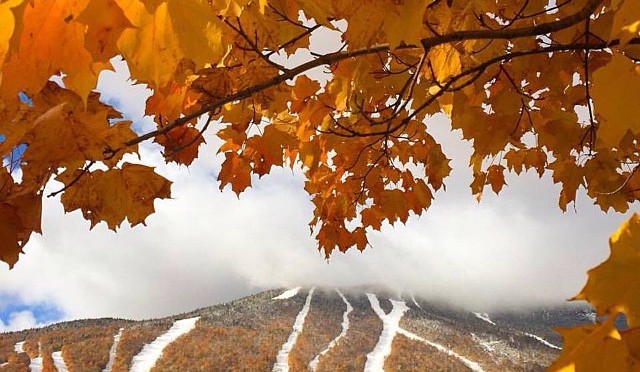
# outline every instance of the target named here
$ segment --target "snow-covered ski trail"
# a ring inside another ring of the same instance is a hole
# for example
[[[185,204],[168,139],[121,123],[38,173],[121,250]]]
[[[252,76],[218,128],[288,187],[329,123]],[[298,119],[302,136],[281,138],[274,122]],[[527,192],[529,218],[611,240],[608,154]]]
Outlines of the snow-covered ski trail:
[[[385,314],[384,310],[380,307],[379,301],[375,294],[366,293],[372,308],[376,314],[381,320],[383,324],[383,328],[380,335],[377,343],[373,350],[367,355],[367,359],[364,368],[364,372],[376,372],[383,371],[384,363],[385,358],[391,353],[393,339],[399,330],[399,324],[402,317],[409,308],[403,301],[390,300],[393,306],[390,314]]]
[[[468,359],[458,354],[452,350],[443,346],[443,345],[427,340],[415,334],[404,329],[400,328],[397,332],[408,338],[413,340],[422,342],[444,353],[457,359],[461,362],[471,370],[475,372],[483,372],[483,370],[479,364]]]
[[[42,372],[43,368],[43,359],[41,355],[41,345],[39,342],[38,350],[39,348],[38,357],[31,359],[30,362],[29,368],[31,372]]]
[[[418,302],[417,302],[415,297],[413,293],[411,295],[411,299],[412,301],[418,308],[422,309],[422,308]]]
[[[57,352],[53,352],[51,356],[55,367],[58,372],[67,372],[69,371],[67,366],[62,356],[62,352],[60,351],[55,351]]]
[[[524,334],[529,337],[530,337],[551,348],[558,350],[562,350],[562,348],[557,346],[538,336],[533,334],[527,333]]]
[[[17,353],[23,353],[25,352],[24,347],[25,341],[19,341],[21,342],[17,342],[14,347],[14,351]]]
[[[117,334],[115,335],[114,336],[112,345],[109,352],[109,359],[107,364],[103,370],[102,372],[111,372],[115,359],[118,345],[123,332],[124,328],[120,328]]]
[[[344,295],[337,288],[336,291],[342,299],[346,305],[346,309],[343,315],[343,319],[341,325],[342,326],[341,333],[329,343],[327,347],[314,358],[310,363],[308,367],[309,371],[315,371],[317,368],[321,357],[330,351],[338,342],[341,339],[345,336],[350,326],[349,318],[349,314],[353,311],[353,308]]]
[[[165,333],[156,338],[152,343],[146,344],[140,352],[132,358],[131,366],[129,372],[147,372],[151,370],[161,356],[164,348],[181,336],[194,329],[199,317],[193,317],[195,318],[184,319],[174,322],[171,328]]]
[[[475,312],[472,313],[477,317],[477,318],[493,325],[497,325],[496,323],[492,321],[487,313]]]
[[[289,372],[288,360],[289,354],[293,347],[299,335],[303,329],[306,316],[309,310],[312,297],[316,287],[312,287],[309,291],[304,305],[302,309],[298,314],[292,327],[292,331],[287,340],[282,346],[276,357],[276,362],[273,367],[272,372]]]
[[[272,298],[273,300],[277,300],[288,299],[293,297],[298,294],[301,288],[302,287],[296,287],[291,289],[290,289],[277,296]]]

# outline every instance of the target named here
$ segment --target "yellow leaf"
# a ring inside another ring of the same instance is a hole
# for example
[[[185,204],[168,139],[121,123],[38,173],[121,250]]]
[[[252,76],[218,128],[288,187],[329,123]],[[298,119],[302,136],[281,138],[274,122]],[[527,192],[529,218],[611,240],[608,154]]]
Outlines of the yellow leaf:
[[[624,222],[610,238],[611,253],[609,258],[598,266],[588,271],[588,280],[584,288],[575,298],[589,301],[595,308],[599,315],[607,314],[612,316],[619,312],[625,313],[630,327],[635,327],[640,325],[640,281],[640,228],[640,214],[634,214],[631,218]]]
[[[109,120],[117,116],[112,108],[99,102],[97,93],[92,93],[88,98],[86,108],[83,104],[79,96],[72,92],[62,88],[50,81],[41,94],[34,98],[33,115],[27,115],[12,123],[6,135],[5,141],[0,144],[0,153],[6,153],[20,144],[27,144],[28,146],[23,155],[23,161],[30,166],[37,166],[46,169],[50,167],[63,167],[87,160],[98,161],[103,160],[105,150],[118,148],[125,142],[137,136],[130,128],[130,121],[120,121],[112,125]],[[105,162],[114,165],[122,157],[123,151]],[[50,108],[45,112],[38,112]],[[135,147],[130,149],[135,151]]]
[[[622,4],[616,11],[613,19],[613,23],[609,40],[620,39],[620,46],[623,47],[633,38],[639,36],[640,30],[640,2],[633,0],[622,0]]]
[[[2,84],[2,66],[9,51],[10,45],[10,41],[14,31],[15,23],[14,15],[11,9],[19,5],[24,0],[13,0],[0,3],[0,25],[3,25],[0,28],[0,87]]]
[[[85,48],[92,54],[94,61],[108,62],[113,57],[119,53],[117,46],[117,42],[122,32],[127,28],[133,27],[125,16],[122,10],[114,0],[92,0],[77,18],[78,22],[86,25]]]
[[[135,28],[125,30],[118,41],[118,48],[127,61],[133,78],[151,84],[154,88],[166,85],[175,73],[179,63],[183,58],[191,60],[196,63],[196,68],[202,68],[207,63],[217,64],[226,52],[226,48],[221,42],[221,22],[204,0],[170,0],[160,3],[155,9],[153,13],[149,13],[142,2],[135,0],[115,0]]]
[[[61,71],[66,75],[64,80],[66,87],[76,92],[82,97],[86,97],[95,86],[97,79],[97,73],[92,70],[92,56],[84,47],[85,26],[75,20],[84,9],[90,0],[34,0],[24,7],[22,18],[18,21],[21,27],[16,51],[10,55],[4,68],[1,93],[4,97],[11,98],[23,91],[30,95],[35,95],[44,86],[51,76]]]
[[[139,224],[145,224],[146,217],[154,212],[154,201],[158,198],[162,199],[169,198],[171,182],[154,172],[153,168],[136,164],[124,163],[121,169],[111,169],[107,171],[99,170],[82,175],[75,184],[71,186],[62,194],[61,200],[66,213],[77,209],[81,210],[85,219],[91,221],[91,227],[102,221],[106,222],[109,228],[115,231],[126,218],[132,226]]]
[[[640,121],[636,115],[640,110],[640,95],[637,88],[640,84],[640,76],[635,69],[636,65],[629,59],[615,52],[610,62],[593,73],[591,94],[593,99],[597,117],[600,123],[597,134],[597,146],[617,147],[625,134],[630,130],[635,134],[640,134]]]
[[[560,371],[564,372],[575,371],[595,372],[608,371],[631,371],[630,367],[635,359],[630,353],[626,343],[614,325],[614,316],[612,315],[605,322],[598,324],[577,326],[572,328],[556,329],[563,337],[563,348],[561,356],[549,367],[549,371]]]
[[[420,38],[424,36],[425,32],[423,25],[423,17],[427,4],[432,0],[406,0],[395,2],[396,6],[388,8],[384,22],[383,29],[386,35],[389,46],[393,49],[403,44],[410,45],[420,45]]]
[[[449,44],[441,44],[430,49],[428,55],[431,66],[435,75],[434,77],[438,82],[443,83],[449,78],[460,73],[462,66],[459,52]]]

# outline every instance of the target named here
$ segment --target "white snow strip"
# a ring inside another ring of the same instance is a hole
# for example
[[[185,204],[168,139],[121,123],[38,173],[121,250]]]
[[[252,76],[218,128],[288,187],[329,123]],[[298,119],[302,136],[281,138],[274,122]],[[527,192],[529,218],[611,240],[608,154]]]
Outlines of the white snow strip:
[[[116,353],[119,342],[124,328],[120,328],[117,334],[115,335],[114,336],[112,345],[109,352],[109,358],[108,362],[106,366],[103,370],[102,372],[111,372],[111,370],[115,361]]]
[[[399,333],[413,340],[419,341],[437,349],[439,351],[444,353],[457,359],[461,362],[471,370],[475,372],[483,372],[483,370],[479,364],[468,359],[458,354],[452,350],[443,346],[443,345],[427,340],[413,333],[399,327],[398,332]]]
[[[195,318],[183,319],[175,322],[169,330],[155,339],[152,343],[146,344],[140,352],[132,358],[131,366],[129,372],[147,372],[151,370],[161,356],[164,348],[181,336],[194,329],[199,317],[193,317]]]
[[[561,350],[562,348],[555,345],[536,335],[528,333],[525,333],[526,336],[530,337],[535,339],[546,346],[547,346],[554,349]]]
[[[496,325],[496,323],[492,321],[487,313],[474,312],[473,314],[478,318],[484,321],[493,325]]]
[[[277,300],[288,299],[293,297],[298,294],[299,290],[300,292],[301,287],[297,287],[290,289],[277,296],[272,298],[273,300]]]
[[[411,298],[413,302],[418,308],[422,309],[422,308],[416,300],[415,296],[412,294],[411,293]]]
[[[345,336],[350,326],[349,318],[349,314],[353,311],[353,308],[344,295],[336,288],[336,291],[342,299],[346,305],[346,309],[343,315],[343,319],[341,325],[342,326],[341,333],[330,342],[327,347],[312,360],[307,368],[311,371],[315,371],[317,368],[321,357],[330,351],[338,342],[341,339]]]
[[[283,344],[278,354],[272,370],[274,372],[289,372],[288,358],[289,354],[293,347],[299,335],[303,329],[306,316],[310,308],[311,301],[315,288],[316,287],[312,287],[309,292],[302,310],[298,314],[292,328],[292,332],[289,336],[287,341]],[[296,288],[296,294],[299,289],[300,288]]]
[[[23,353],[25,352],[24,347],[25,341],[19,341],[21,342],[17,342],[14,347],[14,351],[17,353]]]
[[[41,345],[39,342],[39,356],[35,358],[30,360],[30,363],[29,367],[31,372],[42,372],[43,370],[43,359],[41,356]]]
[[[57,351],[52,353],[52,357],[54,365],[58,372],[67,372],[69,371],[64,360],[62,356],[62,352],[61,351]]]
[[[364,367],[364,372],[374,372],[383,371],[384,363],[385,358],[391,353],[392,345],[393,340],[399,329],[399,322],[406,311],[409,310],[404,301],[390,300],[393,306],[390,314],[385,314],[383,310],[380,306],[379,301],[375,294],[366,293],[372,308],[382,321],[383,327],[377,343],[373,350],[367,356],[367,360]]]

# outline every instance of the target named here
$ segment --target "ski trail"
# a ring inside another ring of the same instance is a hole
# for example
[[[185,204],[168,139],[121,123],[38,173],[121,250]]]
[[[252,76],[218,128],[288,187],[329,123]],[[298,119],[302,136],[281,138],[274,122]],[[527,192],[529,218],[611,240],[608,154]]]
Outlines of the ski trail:
[[[349,328],[350,324],[349,319],[349,315],[353,310],[353,308],[344,295],[336,288],[336,291],[342,299],[346,305],[346,309],[343,315],[343,319],[341,324],[342,328],[341,333],[328,344],[328,346],[311,361],[308,367],[310,371],[315,371],[317,368],[321,357],[330,351],[338,342],[341,339],[345,336]]]
[[[525,335],[532,338],[549,347],[554,349],[561,350],[562,348],[555,345],[536,335],[528,333],[525,333]]]
[[[124,328],[120,328],[117,334],[115,335],[114,336],[112,345],[109,352],[109,358],[108,362],[106,366],[103,370],[102,372],[111,372],[111,370],[115,361],[117,348]]]
[[[181,336],[194,329],[199,317],[193,317],[195,318],[184,319],[176,321],[168,331],[157,338],[150,344],[146,344],[140,352],[132,358],[131,366],[129,372],[147,372],[151,370],[161,356],[164,348]]]
[[[422,309],[422,308],[418,302],[417,302],[415,297],[413,293],[411,295],[411,299],[412,301],[418,308]]]
[[[297,295],[301,288],[302,287],[297,287],[290,289],[277,296],[272,298],[273,300],[277,300],[288,299]]]
[[[56,351],[51,354],[53,361],[55,367],[58,372],[67,372],[69,371],[64,360],[62,356],[62,352],[60,351]]]
[[[397,332],[413,340],[422,342],[448,355],[456,358],[471,370],[475,372],[483,372],[483,370],[479,364],[468,359],[458,354],[452,350],[443,346],[443,345],[427,340],[415,334],[404,329],[400,328]]]
[[[43,359],[41,355],[41,345],[39,342],[39,350],[38,354],[39,356],[30,360],[30,364],[29,367],[31,372],[42,372],[43,368]]]
[[[399,330],[399,323],[405,312],[410,308],[402,301],[390,300],[393,306],[392,310],[389,314],[385,314],[383,310],[380,306],[379,301],[375,294],[366,293],[373,310],[383,322],[383,328],[379,338],[378,342],[374,348],[367,356],[367,360],[364,367],[364,372],[374,372],[383,371],[384,363],[385,358],[391,353],[393,339]]]
[[[310,307],[311,298],[316,287],[312,287],[309,292],[302,310],[298,314],[293,325],[292,332],[289,336],[287,341],[283,344],[277,356],[276,362],[273,367],[272,372],[289,372],[288,360],[288,356],[304,326],[305,319]]]
[[[493,325],[496,325],[496,323],[492,321],[487,313],[473,312],[473,313],[477,318],[482,320]]]
[[[17,342],[14,347],[14,351],[17,353],[23,353],[25,352],[24,347],[25,341],[19,341],[21,342]]]

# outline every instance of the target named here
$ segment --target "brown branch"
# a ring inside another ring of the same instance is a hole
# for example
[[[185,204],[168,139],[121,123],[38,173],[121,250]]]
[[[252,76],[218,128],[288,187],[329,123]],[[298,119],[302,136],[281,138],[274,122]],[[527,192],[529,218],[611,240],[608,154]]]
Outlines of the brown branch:
[[[221,98],[177,119],[165,127],[146,133],[126,142],[120,148],[109,150],[111,156],[125,148],[135,145],[159,135],[166,133],[172,129],[230,102],[241,100],[249,97],[256,93],[277,85],[309,70],[324,65],[329,65],[347,59],[370,54],[390,51],[388,43],[375,46],[349,51],[341,51],[334,53],[322,55],[311,61],[302,64],[272,78],[231,95]],[[447,43],[465,40],[511,39],[538,35],[558,31],[572,26],[589,17],[591,13],[602,0],[589,0],[581,11],[560,20],[544,23],[535,26],[494,31],[482,30],[458,31],[443,35],[421,39],[421,46],[427,50],[432,47]],[[544,52],[578,49],[563,45],[561,49],[552,47],[544,48]],[[617,45],[617,41],[602,44],[600,48],[592,45],[591,49],[599,49]],[[482,64],[487,66],[496,62],[492,58],[491,62]],[[515,51],[508,59],[518,56]],[[405,46],[404,48],[411,49],[415,46]],[[497,60],[505,60],[503,55]]]
[[[421,43],[424,49],[428,50],[432,47],[446,43],[468,40],[505,39],[510,39],[541,35],[562,30],[581,22],[588,18],[602,0],[588,0],[584,7],[578,12],[565,18],[540,24],[535,26],[498,30],[477,30],[457,31],[436,37],[422,39]]]
[[[89,171],[89,168],[95,164],[95,161],[91,161],[83,167],[80,172],[74,178],[70,183],[66,185],[61,189],[57,191],[51,193],[46,197],[53,197],[63,192],[74,185],[75,184]]]

